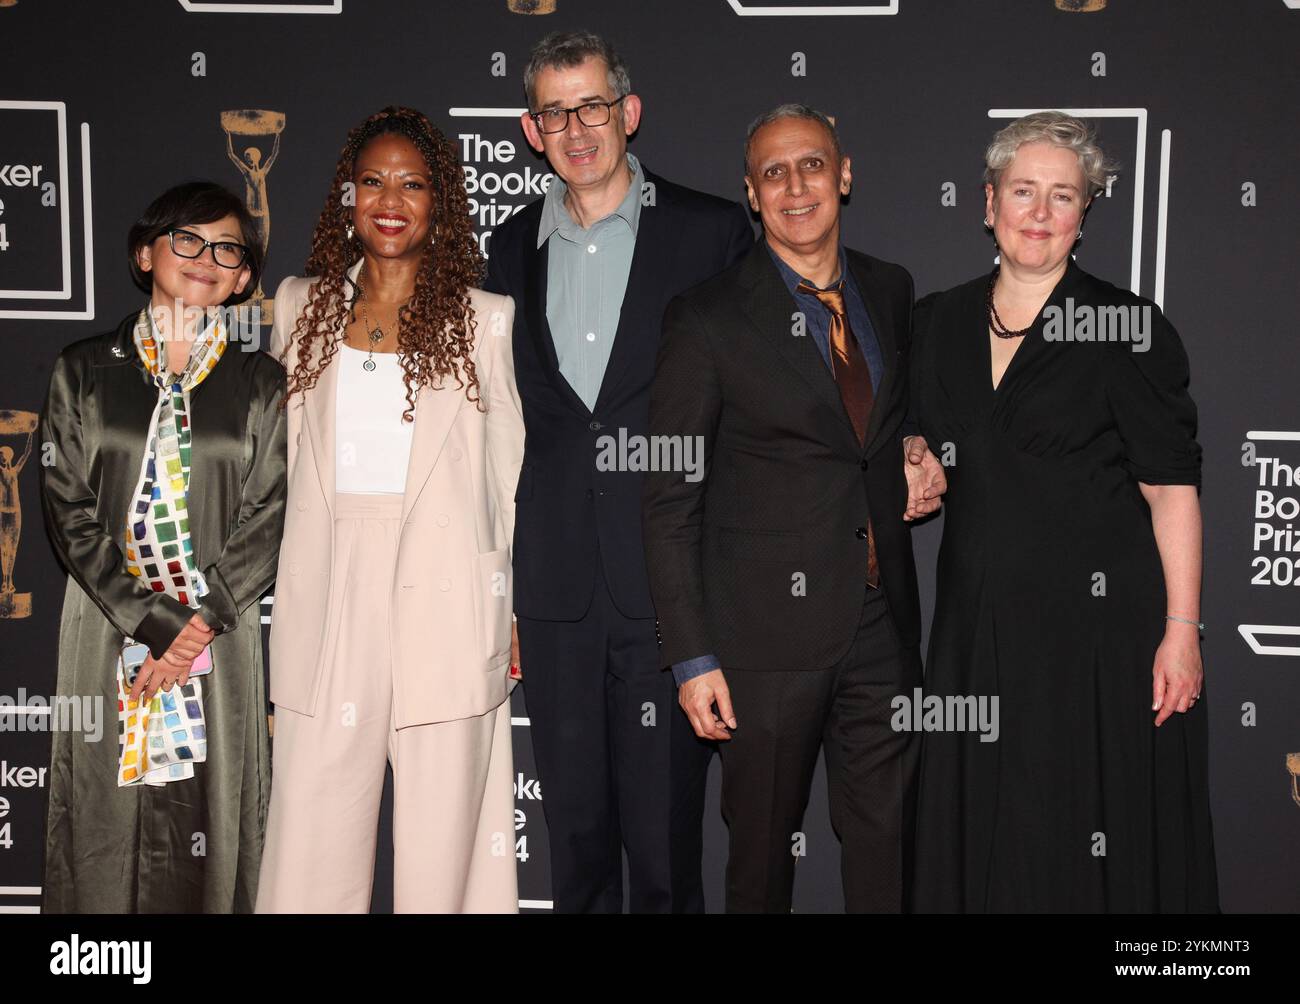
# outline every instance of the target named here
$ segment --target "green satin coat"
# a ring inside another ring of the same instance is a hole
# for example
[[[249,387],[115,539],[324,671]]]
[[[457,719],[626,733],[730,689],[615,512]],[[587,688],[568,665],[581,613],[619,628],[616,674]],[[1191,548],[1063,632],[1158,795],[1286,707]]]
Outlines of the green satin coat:
[[[212,645],[214,668],[203,684],[208,741],[206,762],[195,766],[195,777],[161,786],[117,787],[117,710],[115,665],[124,634],[148,645],[160,657],[194,612],[165,594],[154,592],[126,570],[122,542],[156,396],[131,340],[137,314],[130,315],[113,331],[66,346],[55,364],[40,426],[41,441],[54,447],[41,469],[42,503],[52,543],[69,576],[60,625],[57,694],[102,697],[102,739],[88,743],[80,732],[53,732],[44,887],[45,912],[252,912],[269,795],[270,772],[259,599],[275,578],[286,491],[286,414],[277,407],[284,388],[284,370],[272,357],[231,343],[212,373],[191,392],[192,447],[189,510],[194,554],[210,588],[200,614],[218,634]]]

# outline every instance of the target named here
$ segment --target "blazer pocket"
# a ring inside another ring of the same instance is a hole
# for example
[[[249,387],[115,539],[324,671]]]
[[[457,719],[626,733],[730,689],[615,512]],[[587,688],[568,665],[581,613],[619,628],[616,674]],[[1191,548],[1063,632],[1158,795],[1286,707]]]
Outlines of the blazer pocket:
[[[733,560],[764,561],[775,562],[798,561],[802,559],[802,536],[800,532],[733,528],[721,527],[718,532],[717,547],[719,555]]]
[[[508,660],[510,655],[512,616],[512,572],[509,548],[504,548],[475,556],[475,585],[474,594],[479,650],[489,671],[500,668],[503,660]]]

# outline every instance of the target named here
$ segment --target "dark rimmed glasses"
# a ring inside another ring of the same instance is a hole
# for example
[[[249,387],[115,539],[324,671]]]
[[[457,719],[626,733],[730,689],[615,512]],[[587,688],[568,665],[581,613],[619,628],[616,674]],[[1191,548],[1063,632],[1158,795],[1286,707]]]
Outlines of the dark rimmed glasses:
[[[563,132],[568,128],[570,114],[577,113],[580,123],[591,128],[602,126],[610,121],[612,107],[625,99],[625,95],[612,101],[606,102],[590,102],[570,108],[550,108],[537,112],[529,113],[541,133],[548,134]]]
[[[211,242],[199,235],[187,230],[178,228],[168,231],[171,249],[177,256],[188,259],[195,259],[200,257],[206,249],[211,248],[213,260],[218,266],[229,269],[237,269],[245,263],[249,250],[247,246],[238,243],[225,241]]]

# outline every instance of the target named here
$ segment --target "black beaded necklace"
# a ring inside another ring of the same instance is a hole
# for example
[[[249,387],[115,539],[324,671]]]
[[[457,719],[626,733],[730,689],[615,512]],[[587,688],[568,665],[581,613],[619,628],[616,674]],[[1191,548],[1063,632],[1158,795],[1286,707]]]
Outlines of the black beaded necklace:
[[[986,292],[986,303],[990,328],[997,337],[1004,339],[1008,339],[1025,336],[1033,327],[1033,322],[1023,329],[1015,330],[1007,328],[998,315],[994,302],[994,288],[1000,272],[1000,266],[996,266],[991,275]]]

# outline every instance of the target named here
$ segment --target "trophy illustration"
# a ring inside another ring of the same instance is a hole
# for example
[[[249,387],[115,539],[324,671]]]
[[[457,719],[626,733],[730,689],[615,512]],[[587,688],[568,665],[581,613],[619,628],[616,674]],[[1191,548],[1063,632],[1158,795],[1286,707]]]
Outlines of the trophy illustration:
[[[287,122],[283,113],[263,110],[227,110],[220,113],[221,125],[226,134],[228,156],[244,177],[246,205],[257,226],[264,255],[269,246],[270,218],[266,178],[278,155],[281,134]],[[258,287],[244,305],[261,307],[261,324],[268,325],[273,324],[273,300],[266,298],[259,279]],[[234,136],[241,136],[241,146],[246,141],[251,141],[239,155],[235,152]],[[258,142],[265,144],[267,137],[272,137],[270,152],[265,154]]]
[[[508,9],[513,13],[529,15],[542,15],[554,13],[557,8],[557,0],[507,0]]]
[[[1291,784],[1292,798],[1300,806],[1300,753],[1288,753],[1286,756],[1286,767],[1291,776]]]
[[[1107,5],[1107,0],[1055,0],[1055,5],[1058,10],[1070,12],[1098,12],[1104,10]]]
[[[13,575],[21,532],[22,519],[19,477],[30,455],[39,416],[32,412],[8,410],[0,410],[0,437],[25,437],[25,444],[21,456],[16,460],[13,446],[6,443],[0,446],[0,619],[16,619],[29,617],[31,613],[31,593],[16,593]]]
[[[0,0],[0,8],[11,7],[15,6],[19,0]]]

